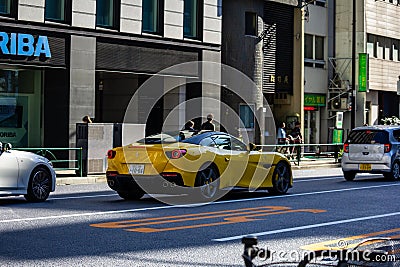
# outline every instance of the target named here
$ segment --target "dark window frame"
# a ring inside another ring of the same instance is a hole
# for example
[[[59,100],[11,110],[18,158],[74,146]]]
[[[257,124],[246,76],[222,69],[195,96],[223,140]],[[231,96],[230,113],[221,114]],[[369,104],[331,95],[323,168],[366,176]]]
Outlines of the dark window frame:
[[[143,18],[144,14],[143,5],[143,1],[150,1],[148,0],[142,0],[142,33],[151,34],[153,34],[163,36],[164,32],[163,25],[164,27],[164,12],[165,8],[164,0],[154,0],[157,4],[157,16],[156,29],[154,30],[150,30],[144,29],[143,24]]]
[[[183,26],[184,28],[183,34],[184,32],[184,38],[186,38],[198,40],[202,40],[203,36],[203,26],[204,6],[204,0],[197,0],[197,9],[196,7],[197,13],[197,20],[196,27],[197,35],[185,35],[185,21],[186,17],[184,12]],[[184,11],[185,9],[185,4],[187,0],[184,0]]]
[[[99,24],[97,20],[98,20],[97,8],[98,0],[96,0],[96,28],[101,28],[110,29],[119,30],[120,26],[120,17],[121,11],[120,13],[121,4],[121,0],[110,0],[108,1],[113,1],[113,15],[112,24],[114,25],[109,25]]]
[[[258,36],[258,17],[256,12],[246,11],[245,14],[245,35],[250,36]],[[254,22],[254,26],[253,24]]]
[[[61,19],[47,18],[46,15],[46,3],[48,3],[48,1],[56,1],[54,0],[46,0],[45,3],[45,21],[58,22],[60,23],[71,24],[72,14],[72,0],[64,0],[64,18],[63,20]]]
[[[17,17],[18,9],[18,0],[9,0],[10,6],[10,12],[8,13],[0,13],[0,17],[6,17],[15,18]]]

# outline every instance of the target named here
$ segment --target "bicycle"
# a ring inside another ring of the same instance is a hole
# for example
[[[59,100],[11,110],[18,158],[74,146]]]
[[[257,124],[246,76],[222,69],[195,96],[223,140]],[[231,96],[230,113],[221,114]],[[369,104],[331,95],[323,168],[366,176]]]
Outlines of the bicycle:
[[[267,249],[263,249],[256,246],[258,242],[256,237],[243,237],[242,242],[244,245],[244,251],[242,257],[244,260],[246,267],[292,267],[318,267],[322,266],[341,267],[357,267],[355,266],[379,267],[400,266],[400,239],[378,238],[365,239],[354,246],[354,248],[346,248],[335,250],[320,250],[308,252],[300,261],[292,262],[286,261],[274,262],[272,261],[261,265],[257,265],[253,262],[257,257],[267,260],[272,258],[273,252]]]

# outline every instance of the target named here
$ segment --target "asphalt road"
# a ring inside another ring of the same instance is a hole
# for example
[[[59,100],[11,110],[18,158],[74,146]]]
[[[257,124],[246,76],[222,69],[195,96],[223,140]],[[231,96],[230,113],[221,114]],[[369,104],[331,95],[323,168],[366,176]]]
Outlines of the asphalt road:
[[[219,201],[208,205],[173,207],[148,197],[138,201],[124,201],[104,184],[59,186],[45,203],[26,203],[22,197],[0,198],[0,266],[201,266],[243,266],[241,237],[250,234],[258,236],[260,246],[276,252],[274,260],[293,260],[305,249],[311,249],[350,245],[366,237],[382,236],[389,237],[400,237],[400,207],[399,182],[386,181],[379,175],[359,175],[354,182],[345,182],[339,169],[295,170],[295,185],[286,196],[272,196],[264,192],[238,192],[230,194]]]

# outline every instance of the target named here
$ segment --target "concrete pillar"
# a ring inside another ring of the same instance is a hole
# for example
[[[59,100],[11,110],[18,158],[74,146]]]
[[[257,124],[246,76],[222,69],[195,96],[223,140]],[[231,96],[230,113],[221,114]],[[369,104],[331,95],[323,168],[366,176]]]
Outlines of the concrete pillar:
[[[210,68],[210,64],[201,66],[202,81],[203,79],[202,88],[202,98],[211,98],[218,101],[221,101],[221,70],[220,65],[214,64]],[[205,121],[207,114],[211,113],[214,115],[214,119],[216,123],[216,130],[219,130],[219,123],[221,120],[220,107],[215,105],[207,101],[202,101],[202,111],[203,121]],[[221,63],[221,53],[217,51],[211,51],[203,50],[202,55],[203,61],[209,61],[217,63]]]
[[[96,51],[96,38],[79,36],[71,36],[70,70],[70,84],[69,117],[70,139],[70,146],[75,148],[75,133],[76,123],[81,122],[83,116],[88,115],[95,118],[95,73]]]

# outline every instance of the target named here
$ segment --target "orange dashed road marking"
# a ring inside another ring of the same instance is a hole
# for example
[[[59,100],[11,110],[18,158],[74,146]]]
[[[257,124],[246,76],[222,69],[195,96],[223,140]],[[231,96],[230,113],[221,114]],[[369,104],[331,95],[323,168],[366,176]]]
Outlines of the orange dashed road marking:
[[[326,212],[326,210],[314,209],[293,209],[289,207],[281,206],[263,206],[258,207],[230,210],[226,210],[211,212],[189,214],[159,217],[111,222],[92,224],[90,226],[99,228],[118,229],[123,229],[130,232],[150,233],[189,229],[214,226],[250,222],[264,219],[259,217],[298,212],[319,213]],[[181,225],[166,227],[161,227],[162,225],[169,224],[175,224],[184,223],[187,222],[191,222],[194,224],[186,225]],[[200,220],[216,220],[218,221],[207,223],[201,223]],[[149,227],[156,225],[158,227]]]
[[[300,247],[301,249],[314,251],[319,250],[327,250],[331,249],[332,250],[343,249],[343,247],[339,247],[339,243],[343,244],[343,242],[348,242],[347,246],[344,248],[353,248],[360,242],[364,239],[366,238],[377,237],[381,237],[385,235],[393,233],[400,232],[400,228],[396,228],[392,229],[381,231],[376,232],[368,233],[361,235],[352,236],[344,238],[331,240],[312,244]],[[391,236],[386,236],[384,237],[391,238],[399,238],[399,234]]]

